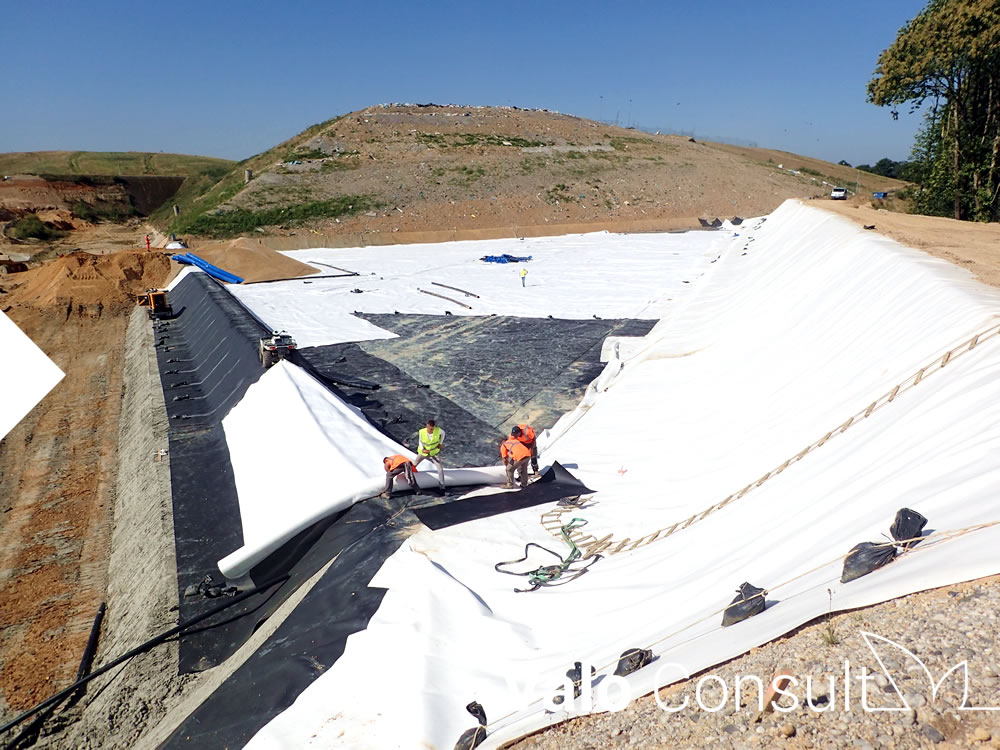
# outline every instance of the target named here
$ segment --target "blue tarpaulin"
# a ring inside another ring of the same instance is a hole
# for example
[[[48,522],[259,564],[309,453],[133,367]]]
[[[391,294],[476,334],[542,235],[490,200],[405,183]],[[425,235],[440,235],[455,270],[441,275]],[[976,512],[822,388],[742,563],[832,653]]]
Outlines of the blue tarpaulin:
[[[243,282],[242,278],[208,263],[207,261],[192,253],[174,254],[171,259],[178,262],[196,266],[213,277],[227,283],[235,284],[239,284]]]
[[[526,262],[532,260],[532,256],[514,256],[507,254],[501,254],[503,255],[495,256],[491,255],[482,257],[481,260],[490,263],[498,263],[502,264]]]

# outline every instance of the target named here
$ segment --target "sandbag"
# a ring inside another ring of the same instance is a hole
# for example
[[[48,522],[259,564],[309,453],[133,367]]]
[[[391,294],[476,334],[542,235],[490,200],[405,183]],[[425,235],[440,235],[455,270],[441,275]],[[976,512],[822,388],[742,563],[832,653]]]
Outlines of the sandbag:
[[[904,542],[903,546],[905,550],[919,543],[919,538],[928,520],[919,513],[908,508],[901,508],[897,513],[890,529],[891,536],[898,542]]]
[[[841,583],[846,583],[868,574],[892,561],[896,557],[897,550],[892,544],[885,542],[881,543],[863,542],[853,547],[845,559],[841,579]]]
[[[617,667],[614,673],[617,676],[625,676],[634,672],[651,663],[654,659],[651,650],[635,648],[630,648],[621,654]]]
[[[583,678],[583,666],[581,662],[575,662],[574,667],[566,672],[567,678],[571,681],[573,688],[573,699],[580,697],[582,690],[581,686]],[[552,700],[553,704],[558,705],[563,703],[564,696],[561,694],[556,694]],[[592,665],[590,669],[591,679],[596,674],[596,670]]]
[[[478,726],[469,729],[464,732],[456,743],[454,750],[472,750],[482,743],[486,736],[486,727],[487,721],[485,712],[481,704],[476,701],[473,701],[466,706],[466,710],[480,722]]]
[[[747,619],[759,613],[765,609],[767,591],[753,586],[746,581],[737,589],[738,593],[724,613],[721,626],[726,627]]]

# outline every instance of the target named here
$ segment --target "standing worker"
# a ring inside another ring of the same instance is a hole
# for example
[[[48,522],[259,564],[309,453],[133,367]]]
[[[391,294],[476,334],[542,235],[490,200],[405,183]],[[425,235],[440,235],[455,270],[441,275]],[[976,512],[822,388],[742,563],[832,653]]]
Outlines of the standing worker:
[[[536,433],[532,426],[527,424],[518,424],[511,429],[511,438],[517,440],[527,447],[530,451],[530,461],[532,473],[538,475],[539,471],[538,462],[538,455],[536,441]]]
[[[516,438],[509,438],[502,441],[499,446],[500,454],[505,466],[507,480],[505,488],[513,488],[515,471],[517,471],[519,483],[522,489],[527,486],[527,466],[531,456],[531,450]]]
[[[386,474],[385,486],[381,496],[385,498],[390,498],[392,494],[393,479],[400,474],[404,474],[405,481],[415,490],[417,489],[414,473],[415,467],[412,461],[402,455],[397,454],[392,456],[383,458],[383,463]]]
[[[522,287],[525,287],[525,282],[527,274],[528,273],[526,268],[522,267],[520,272],[520,276],[522,284]]]
[[[417,459],[414,465],[415,469],[424,459],[428,460],[437,466],[440,489],[445,489],[443,466],[438,455],[442,448],[445,435],[444,430],[436,426],[435,420],[429,419],[426,424],[425,428],[420,429],[418,434],[419,442],[417,453]]]
[[[148,252],[149,251],[151,247],[151,242],[149,234],[146,234],[145,237],[146,248]]]

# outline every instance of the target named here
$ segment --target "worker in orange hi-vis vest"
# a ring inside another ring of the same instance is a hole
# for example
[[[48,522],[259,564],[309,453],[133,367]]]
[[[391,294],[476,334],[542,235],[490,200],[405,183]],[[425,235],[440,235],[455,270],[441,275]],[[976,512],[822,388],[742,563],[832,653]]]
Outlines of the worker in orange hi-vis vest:
[[[381,494],[382,497],[387,498],[391,497],[394,478],[400,474],[403,474],[406,482],[415,490],[416,486],[414,474],[414,464],[409,459],[401,455],[397,454],[392,456],[383,458],[383,463],[386,474],[385,486],[384,490]]]
[[[539,471],[538,462],[538,455],[536,441],[536,433],[532,426],[527,424],[519,424],[511,429],[511,438],[518,440],[531,450],[531,458],[530,460],[532,472],[537,475]]]
[[[527,466],[531,456],[531,450],[515,438],[509,438],[501,442],[499,448],[501,457],[505,465],[507,481],[505,487],[514,488],[514,479],[516,470],[519,484],[523,488],[527,486]]]

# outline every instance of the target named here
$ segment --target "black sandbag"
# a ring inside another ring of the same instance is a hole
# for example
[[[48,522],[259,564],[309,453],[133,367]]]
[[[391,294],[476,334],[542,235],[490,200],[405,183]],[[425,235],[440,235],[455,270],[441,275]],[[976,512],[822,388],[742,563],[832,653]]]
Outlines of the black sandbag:
[[[894,559],[897,551],[893,545],[887,542],[881,543],[864,542],[855,546],[845,558],[841,582],[846,583],[868,574],[886,565]]]
[[[473,750],[481,744],[487,735],[486,728],[487,721],[485,712],[482,706],[478,702],[474,701],[466,706],[466,710],[471,714],[479,721],[479,725],[463,732],[456,744],[454,750]]]
[[[635,648],[630,648],[623,652],[620,657],[617,667],[614,673],[617,676],[625,676],[646,666],[654,660],[651,650]]]
[[[486,737],[486,727],[481,725],[466,730],[460,737],[455,746],[454,750],[472,750],[480,745]]]
[[[725,610],[721,626],[726,627],[750,618],[764,610],[766,603],[765,598],[768,591],[755,587],[745,581],[737,590],[737,595],[732,601],[730,606]]]
[[[891,536],[898,542],[905,542],[904,548],[908,548],[918,543],[920,535],[928,521],[922,514],[908,508],[901,508],[897,513],[890,529]]]

